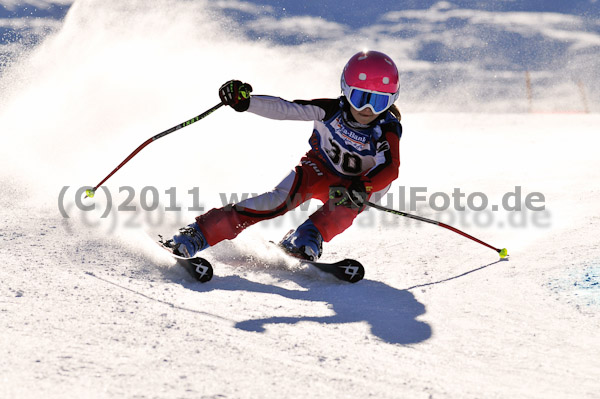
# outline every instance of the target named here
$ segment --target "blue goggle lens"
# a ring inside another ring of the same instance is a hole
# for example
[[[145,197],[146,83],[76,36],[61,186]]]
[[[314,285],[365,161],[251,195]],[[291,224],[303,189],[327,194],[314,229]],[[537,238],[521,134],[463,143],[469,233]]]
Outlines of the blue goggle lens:
[[[357,109],[361,109],[367,105],[371,105],[375,113],[380,113],[388,108],[389,102],[392,96],[391,94],[382,94],[364,91],[359,89],[353,88],[351,92],[349,100],[353,106]]]

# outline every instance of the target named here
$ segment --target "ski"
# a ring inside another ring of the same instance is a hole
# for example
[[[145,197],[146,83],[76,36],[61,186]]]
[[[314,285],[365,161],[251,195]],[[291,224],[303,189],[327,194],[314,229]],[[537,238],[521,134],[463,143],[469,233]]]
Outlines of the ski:
[[[213,268],[209,261],[201,257],[185,258],[179,258],[175,257],[178,264],[188,271],[189,274],[196,280],[202,283],[208,282],[212,279],[213,275]]]
[[[302,264],[309,265],[307,266],[315,267],[321,271],[331,274],[340,280],[355,283],[363,279],[365,274],[365,270],[362,264],[356,260],[347,258],[343,260],[335,262],[312,261],[304,258],[299,255],[289,251],[283,245],[271,241],[269,242],[278,248],[285,254],[295,259]]]
[[[210,262],[204,258],[195,256],[195,257],[188,258],[177,255],[173,252],[173,248],[168,245],[168,241],[164,241],[162,237],[159,234],[160,240],[156,242],[162,249],[166,251],[176,260],[178,265],[182,267],[196,280],[203,283],[210,281],[213,276],[213,268]]]
[[[301,264],[316,268],[321,271],[330,274],[343,281],[355,283],[363,279],[365,274],[365,270],[362,264],[356,260],[347,258],[336,262],[332,262],[314,261],[302,258],[288,251],[280,245],[271,241],[272,244],[279,248],[282,252],[298,261]],[[196,256],[191,258],[187,258],[174,253],[172,248],[169,244],[169,240],[165,241],[159,234],[159,240],[155,242],[158,246],[170,254],[177,262],[182,267],[196,280],[203,283],[211,280],[213,276],[213,267],[209,261],[201,257]]]
[[[359,261],[349,258],[333,263],[317,261],[313,261],[297,258],[301,263],[313,266],[324,272],[334,275],[338,279],[352,283],[355,283],[363,279],[365,272],[363,265]]]

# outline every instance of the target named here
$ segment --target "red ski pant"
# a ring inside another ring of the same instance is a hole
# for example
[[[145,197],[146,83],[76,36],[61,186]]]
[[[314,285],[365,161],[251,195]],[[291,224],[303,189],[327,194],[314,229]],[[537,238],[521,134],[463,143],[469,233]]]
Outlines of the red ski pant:
[[[224,240],[235,238],[241,231],[258,222],[280,216],[311,199],[317,199],[325,204],[312,214],[309,218],[317,227],[323,238],[327,242],[351,226],[359,211],[343,206],[335,206],[329,199],[329,186],[346,186],[350,185],[350,180],[339,176],[329,171],[319,160],[307,157],[303,157],[299,165],[272,191],[236,204],[231,204],[221,208],[215,208],[196,218],[197,222],[209,245],[214,245]]]

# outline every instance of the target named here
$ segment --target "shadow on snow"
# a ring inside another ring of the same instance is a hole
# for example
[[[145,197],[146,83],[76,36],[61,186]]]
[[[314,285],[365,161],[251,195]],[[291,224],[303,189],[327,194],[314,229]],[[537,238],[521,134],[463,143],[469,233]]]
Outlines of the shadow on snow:
[[[300,322],[314,322],[324,324],[341,324],[357,322],[369,323],[372,334],[391,344],[412,344],[422,342],[430,338],[432,334],[432,328],[426,323],[415,319],[425,313],[425,306],[417,301],[412,293],[407,290],[400,290],[377,281],[363,280],[357,284],[316,282],[299,277],[293,280],[307,290],[293,290],[251,281],[238,276],[215,277],[208,285],[193,284],[187,287],[202,292],[215,290],[232,291],[242,291],[280,295],[289,299],[296,300],[328,303],[336,314],[329,316],[314,317],[310,316],[286,317],[270,317],[258,319],[251,319],[236,323],[235,327],[246,331],[263,332],[267,324],[294,324]]]

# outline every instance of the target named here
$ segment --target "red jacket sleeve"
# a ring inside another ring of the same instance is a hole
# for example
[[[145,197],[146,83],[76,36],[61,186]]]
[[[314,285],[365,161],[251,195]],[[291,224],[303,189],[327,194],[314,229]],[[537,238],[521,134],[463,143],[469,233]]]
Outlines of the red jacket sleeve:
[[[399,148],[400,138],[396,132],[388,131],[383,134],[378,145],[378,151],[385,160],[366,173],[365,177],[370,181],[370,184],[366,184],[366,186],[371,186],[371,192],[376,192],[383,189],[396,180],[399,174],[400,160]]]

